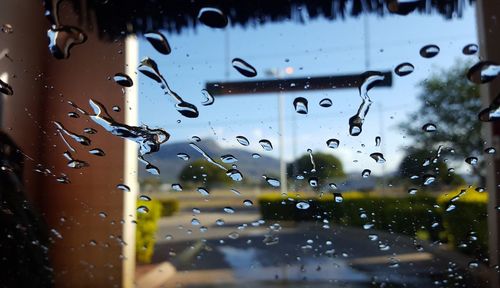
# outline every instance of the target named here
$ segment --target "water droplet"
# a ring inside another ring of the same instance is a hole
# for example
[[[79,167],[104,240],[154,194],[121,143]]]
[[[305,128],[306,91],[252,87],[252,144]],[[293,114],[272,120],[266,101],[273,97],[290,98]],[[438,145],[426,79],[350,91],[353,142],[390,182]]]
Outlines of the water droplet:
[[[440,48],[436,45],[430,44],[432,45],[427,45],[422,47],[419,52],[421,57],[426,58],[432,58],[436,56],[440,52]]]
[[[259,143],[265,151],[272,151],[273,149],[272,143],[268,140],[267,139],[263,139],[259,141]]]
[[[200,142],[201,140],[201,138],[197,136],[192,136],[191,139],[195,142]]]
[[[426,186],[430,185],[435,182],[436,178],[434,175],[427,174],[423,176],[424,180],[423,185]]]
[[[380,136],[376,136],[375,139],[375,146],[378,147],[380,146],[381,142],[381,138]]]
[[[469,262],[468,266],[470,269],[474,269],[479,267],[479,263],[476,261],[473,261]]]
[[[249,140],[246,137],[242,136],[237,136],[236,139],[241,145],[245,146],[249,146],[250,144]]]
[[[476,166],[478,163],[478,158],[476,157],[467,157],[465,160],[465,162],[473,166]]]
[[[386,160],[384,158],[383,154],[378,152],[374,152],[376,153],[372,153],[371,152],[370,157],[376,161],[376,163],[382,164],[386,162]]]
[[[343,201],[343,197],[341,193],[334,193],[334,201],[337,203],[342,203]]]
[[[256,159],[261,158],[261,155],[257,153],[253,153],[252,156],[252,158]]]
[[[205,99],[201,104],[204,106],[208,106],[213,104],[215,99],[207,90],[203,89],[201,92]]]
[[[151,201],[151,198],[149,196],[145,195],[140,195],[139,198],[140,200],[145,201]]]
[[[363,229],[365,230],[369,230],[374,227],[374,224],[372,223],[367,223],[363,225]]]
[[[415,188],[411,188],[408,190],[408,194],[413,195],[414,195],[419,191]]]
[[[239,196],[241,196],[241,194],[238,190],[234,189],[230,189],[230,191]]]
[[[130,192],[130,190],[129,186],[128,186],[124,184],[118,184],[117,183],[116,188],[123,191],[124,192]]]
[[[181,185],[182,184],[175,183],[171,185],[171,188],[175,191],[182,191],[183,189]]]
[[[450,212],[456,209],[456,206],[454,204],[450,204],[446,209],[445,211],[448,212]]]
[[[144,36],[149,42],[158,52],[162,54],[167,55],[171,53],[171,48],[167,40],[163,34],[159,32],[155,31],[153,32],[149,32],[144,34]]]
[[[308,182],[310,183],[308,184],[312,187],[317,187],[318,185],[318,178],[316,177],[311,177]]]
[[[334,149],[338,148],[339,144],[340,143],[338,139],[328,139],[326,143],[328,147]]]
[[[308,100],[302,97],[298,97],[294,99],[293,104],[295,108],[295,111],[300,114],[307,114],[308,112]]]
[[[239,238],[239,234],[236,232],[232,232],[228,234],[228,236],[229,238],[234,240]]]
[[[484,152],[488,154],[494,154],[496,153],[496,149],[493,147],[489,147],[485,149]]]
[[[83,31],[78,28],[70,26],[60,26],[60,27],[47,30],[47,35],[49,39],[49,50],[54,57],[58,59],[67,59],[70,55],[70,51],[73,46],[78,45],[83,43],[87,40],[87,36]]]
[[[398,65],[394,70],[394,71],[397,75],[401,77],[411,74],[414,70],[414,65],[410,64],[412,63],[405,62]]]
[[[56,178],[56,180],[58,183],[65,184],[70,184],[71,182],[68,176],[67,175],[63,175],[61,176]]]
[[[10,96],[14,94],[12,87],[8,84],[0,80],[0,93],[2,93],[6,95]]]
[[[78,114],[75,112],[68,112],[68,113],[67,115],[72,118],[78,118],[80,117],[79,114]]]
[[[494,62],[490,61],[480,61],[474,65],[468,70],[467,74],[467,78],[472,82],[477,84],[481,84],[489,82],[496,78],[500,73],[500,65]]]
[[[253,206],[253,202],[251,200],[247,199],[243,201],[243,205],[247,207],[249,207]]]
[[[91,128],[84,128],[83,132],[87,134],[96,134],[97,132],[95,129]]]
[[[100,212],[98,213],[99,217],[104,218],[108,217],[107,216],[107,213],[103,212]]]
[[[75,151],[75,149],[71,147],[64,137],[63,134],[67,135],[75,141],[84,146],[88,146],[91,144],[91,140],[85,136],[74,133],[66,129],[60,122],[54,121],[53,123],[55,124],[57,131],[62,138],[65,143],[69,148],[70,150]]]
[[[368,169],[364,169],[361,174],[363,178],[368,178],[370,176],[371,172],[372,171]]]
[[[166,80],[161,74],[155,61],[147,57],[141,61],[138,70],[146,76],[155,81],[161,84],[161,87],[166,95],[169,95],[175,104],[176,110],[182,115],[188,118],[195,118],[199,116],[199,113],[196,106],[183,100],[177,93],[170,88]]]
[[[438,129],[437,128],[434,124],[430,123],[426,123],[428,124],[423,125],[422,130],[425,132],[434,132]]]
[[[1,26],[1,28],[0,28],[3,33],[9,34],[13,33],[13,29],[14,30],[12,25],[6,23]]]
[[[477,53],[479,49],[478,45],[476,44],[469,44],[465,46],[464,46],[462,50],[462,53],[465,55],[473,55]]]
[[[154,175],[160,175],[160,171],[158,167],[155,166],[150,163],[147,163],[145,167],[145,170],[151,174]]]
[[[224,207],[223,210],[224,212],[230,214],[234,214],[235,212],[235,210],[231,207]]]
[[[226,173],[226,175],[230,177],[233,181],[238,181],[238,182],[243,180],[243,176],[239,170],[235,169],[229,169]]]
[[[310,204],[306,202],[302,201],[300,203],[299,201],[296,205],[296,208],[303,210],[305,210],[309,208],[310,206]]]
[[[200,214],[201,212],[201,210],[197,208],[193,208],[192,210],[193,214]]]
[[[225,223],[226,222],[222,219],[217,219],[215,222],[217,226],[223,226]]]
[[[480,121],[487,122],[495,121],[500,120],[500,93],[492,102],[489,107],[484,109],[479,113],[478,117]]]
[[[191,225],[196,226],[200,225],[201,224],[199,220],[196,218],[192,218],[191,223]]]
[[[368,237],[370,241],[377,241],[378,239],[378,235],[374,234],[369,234]]]
[[[226,27],[228,23],[228,19],[227,17],[220,9],[212,7],[203,7],[205,8],[201,8],[198,14],[198,20],[205,25],[212,28],[222,28]]]
[[[202,187],[198,187],[197,189],[197,193],[198,192],[203,196],[209,196],[210,194],[208,190],[206,188]]]
[[[99,148],[96,148],[89,150],[89,153],[96,156],[105,156],[105,152],[101,149]]]
[[[264,175],[263,174],[263,178],[267,181],[266,182],[273,187],[279,187],[280,185],[280,181],[277,179],[268,177]]]
[[[177,156],[180,160],[181,159],[185,161],[187,161],[191,158],[190,157],[188,154],[184,153],[178,153]]]
[[[113,78],[113,79],[117,84],[122,86],[125,87],[129,87],[133,86],[133,82],[131,78],[127,75],[123,73],[116,73]]]
[[[228,163],[229,164],[234,163],[238,161],[238,159],[232,155],[228,154],[226,155],[224,155],[220,157],[222,162],[224,163]]]
[[[137,212],[142,214],[146,214],[149,213],[149,208],[145,206],[140,206],[137,208]]]
[[[329,183],[329,187],[333,190],[337,190],[338,188],[338,186],[334,183]]]
[[[485,190],[485,188],[483,187],[476,187],[475,191],[479,192],[480,193],[484,192]]]
[[[323,98],[325,99],[322,99],[319,103],[320,106],[326,108],[331,107],[333,103],[332,103],[331,99],[327,98]]]
[[[242,59],[238,58],[235,58],[232,60],[232,64],[235,69],[242,75],[249,78],[254,77],[257,75],[257,72],[255,68],[248,63]]]

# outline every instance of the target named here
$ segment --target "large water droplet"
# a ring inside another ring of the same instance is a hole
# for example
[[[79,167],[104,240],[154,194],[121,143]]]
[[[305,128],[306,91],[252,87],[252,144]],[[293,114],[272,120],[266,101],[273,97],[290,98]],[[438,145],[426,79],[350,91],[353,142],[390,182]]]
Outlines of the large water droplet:
[[[133,82],[131,78],[127,75],[123,73],[116,73],[113,78],[114,81],[118,84],[124,87],[129,87],[133,86]]]
[[[265,151],[272,151],[273,149],[272,143],[268,140],[267,139],[263,139],[259,141],[259,143]]]
[[[149,208],[146,206],[140,206],[137,208],[137,212],[142,214],[146,214],[149,213]]]
[[[410,64],[412,63],[405,62],[398,65],[394,70],[394,71],[397,75],[401,77],[411,74],[414,70],[414,65]]]
[[[317,187],[318,185],[318,178],[316,177],[311,177],[308,182],[310,183],[308,184],[312,187]]]
[[[478,158],[476,157],[467,157],[465,160],[465,162],[473,166],[477,166],[478,162]]]
[[[296,205],[296,208],[303,210],[305,210],[309,208],[310,206],[310,204],[306,202],[302,201],[300,203],[299,201]]]
[[[465,46],[464,46],[462,50],[462,53],[465,55],[473,55],[477,53],[479,49],[478,45],[476,44],[469,44]]]
[[[376,163],[382,164],[386,162],[386,160],[384,158],[383,154],[378,152],[374,152],[376,153],[372,153],[371,152],[370,157],[376,161]]]
[[[496,78],[500,73],[500,65],[494,62],[490,61],[480,61],[474,65],[468,70],[467,74],[467,78],[472,82],[477,84],[481,84],[489,82]]]
[[[249,140],[246,137],[242,136],[237,136],[236,139],[241,145],[245,146],[249,146],[250,144]]]
[[[333,103],[332,103],[331,99],[327,98],[323,98],[325,99],[322,99],[319,103],[320,106],[326,108],[331,107]]]
[[[171,185],[171,188],[175,191],[182,191],[183,189],[181,185],[182,184],[175,183]]]
[[[307,114],[308,112],[308,100],[302,97],[298,97],[294,99],[293,104],[295,108],[295,111],[300,114]]]
[[[105,156],[105,152],[101,149],[99,148],[96,148],[89,150],[89,153],[96,156]]]
[[[70,26],[60,26],[60,27],[47,30],[47,35],[49,39],[49,50],[54,57],[58,59],[64,59],[69,58],[71,48],[76,45],[84,43],[87,39],[86,35],[83,31],[78,28]]]
[[[213,104],[215,99],[206,89],[202,89],[201,92],[204,98],[205,98],[203,102],[201,104],[204,106],[208,106]]]
[[[226,27],[228,23],[228,19],[227,17],[220,9],[212,7],[203,7],[205,8],[201,8],[198,14],[198,20],[205,25],[209,27],[216,28],[222,28]]]
[[[257,72],[255,68],[248,63],[242,59],[238,58],[234,58],[232,61],[232,64],[235,69],[242,75],[248,77],[255,77],[257,74]]]
[[[180,160],[181,159],[185,161],[187,161],[191,158],[190,157],[188,154],[184,153],[178,153],[177,156]]]
[[[370,176],[371,172],[372,171],[368,169],[364,169],[361,174],[363,178],[368,178]]]
[[[224,163],[228,163],[229,164],[234,163],[238,161],[238,159],[232,155],[228,154],[226,155],[224,155],[220,157],[222,162]]]
[[[13,91],[12,87],[8,84],[0,80],[0,93],[2,93],[9,96],[13,95],[14,92]]]
[[[478,115],[479,120],[484,122],[488,122],[500,120],[500,94],[495,97],[495,98],[490,105],[490,106],[482,110]]]
[[[128,186],[124,184],[118,184],[117,183],[116,188],[123,191],[124,192],[130,192],[130,190],[129,186]]]
[[[253,206],[253,202],[251,200],[247,199],[243,201],[243,205],[247,207],[249,207]]]
[[[338,139],[328,139],[326,143],[328,147],[334,149],[338,148],[339,144],[340,143]]]
[[[231,207],[224,207],[223,210],[224,212],[230,214],[234,214],[235,212],[235,210]]]
[[[198,187],[197,189],[197,193],[198,192],[203,196],[209,196],[210,194],[210,193],[206,188],[202,187]]]
[[[149,32],[144,34],[144,36],[149,42],[158,52],[162,54],[167,55],[171,53],[171,48],[167,40],[163,34],[159,32],[155,31],[153,32]]]
[[[233,181],[238,181],[238,182],[243,180],[243,176],[239,170],[235,169],[229,169],[226,173],[226,175],[230,177]]]
[[[425,132],[435,132],[437,129],[436,125],[432,123],[428,123],[422,126],[422,130]]]
[[[280,181],[277,179],[268,177],[264,175],[263,174],[263,178],[267,181],[266,182],[273,187],[279,187],[280,185]]]
[[[426,174],[426,176],[425,174],[423,178],[424,180],[423,185],[426,186],[430,185],[435,182],[436,178],[434,175]]]
[[[485,149],[484,152],[488,154],[494,154],[496,153],[496,149],[493,147],[489,147]]]
[[[432,58],[439,54],[440,50],[440,49],[437,45],[431,44],[432,45],[427,45],[422,47],[419,52],[421,57],[426,58]]]

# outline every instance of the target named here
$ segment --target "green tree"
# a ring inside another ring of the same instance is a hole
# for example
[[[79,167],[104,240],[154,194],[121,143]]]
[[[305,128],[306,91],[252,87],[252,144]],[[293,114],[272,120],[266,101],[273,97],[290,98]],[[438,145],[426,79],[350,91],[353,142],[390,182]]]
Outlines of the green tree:
[[[465,183],[464,179],[460,176],[450,171],[446,163],[440,160],[436,156],[438,152],[433,150],[414,150],[410,151],[402,161],[399,167],[399,178],[405,182],[410,182],[419,186],[422,184],[426,175],[432,175],[436,178],[436,182],[429,188],[439,188],[443,186],[459,186]],[[418,176],[419,177],[412,180],[414,176]]]
[[[178,177],[180,180],[187,184],[192,184],[206,187],[211,188],[215,186],[220,186],[230,184],[232,181],[230,177],[226,175],[225,171],[209,163],[205,159],[200,159],[187,164],[181,171]]]
[[[473,84],[467,80],[466,75],[471,63],[458,60],[450,69],[437,71],[433,73],[426,79],[420,82],[418,86],[421,90],[418,99],[420,103],[418,110],[409,116],[407,121],[400,124],[400,128],[404,131],[407,136],[413,140],[413,146],[416,150],[435,149],[442,144],[446,149],[453,152],[446,157],[461,161],[470,156],[477,156],[482,153],[483,145],[481,138],[481,125],[477,115],[481,108],[478,86]],[[436,132],[423,132],[423,126],[428,123],[436,125]],[[476,175],[480,169],[475,168]]]
[[[310,154],[305,154],[300,157],[291,163],[287,164],[287,173],[288,177],[292,179],[296,179],[297,175],[302,175],[307,178],[313,177],[317,177],[320,182],[328,181],[326,180],[330,179],[341,178],[345,176],[342,163],[338,158],[330,154],[324,153],[318,152],[320,153],[313,153],[313,157],[315,165],[316,171],[313,171],[313,166],[311,162]]]

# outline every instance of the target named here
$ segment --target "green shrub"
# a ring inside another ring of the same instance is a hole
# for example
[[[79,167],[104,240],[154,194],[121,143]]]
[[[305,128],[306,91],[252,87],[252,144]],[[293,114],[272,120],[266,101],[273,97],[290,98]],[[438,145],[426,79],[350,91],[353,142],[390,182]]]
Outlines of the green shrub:
[[[136,246],[136,257],[138,262],[145,263],[150,263],[153,254],[155,242],[155,234],[157,230],[157,223],[160,218],[162,214],[162,204],[157,200],[146,201],[138,200],[137,203],[137,207],[144,206],[148,208],[149,212],[147,213],[137,213]]]
[[[164,217],[171,216],[176,212],[179,210],[179,201],[176,199],[168,198],[165,198],[157,200],[160,201],[162,206],[162,212],[161,216]]]

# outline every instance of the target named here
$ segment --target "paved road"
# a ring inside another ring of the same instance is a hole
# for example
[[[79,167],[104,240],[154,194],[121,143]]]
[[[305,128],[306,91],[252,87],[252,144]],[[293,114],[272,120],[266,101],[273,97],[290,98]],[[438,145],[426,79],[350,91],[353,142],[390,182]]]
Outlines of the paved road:
[[[256,210],[237,211],[233,215],[215,210],[198,214],[183,212],[171,218],[161,219],[153,262],[170,261],[177,270],[175,276],[166,283],[165,287],[229,287],[449,287],[457,281],[463,287],[482,287],[477,280],[471,281],[473,275],[477,274],[482,268],[469,269],[468,264],[470,260],[460,255],[426,243],[418,242],[406,236],[359,228],[338,226],[325,223],[283,223],[259,221],[259,215]],[[216,219],[223,219],[225,223],[221,227],[216,224]],[[199,219],[200,225],[190,224],[193,218]]]

